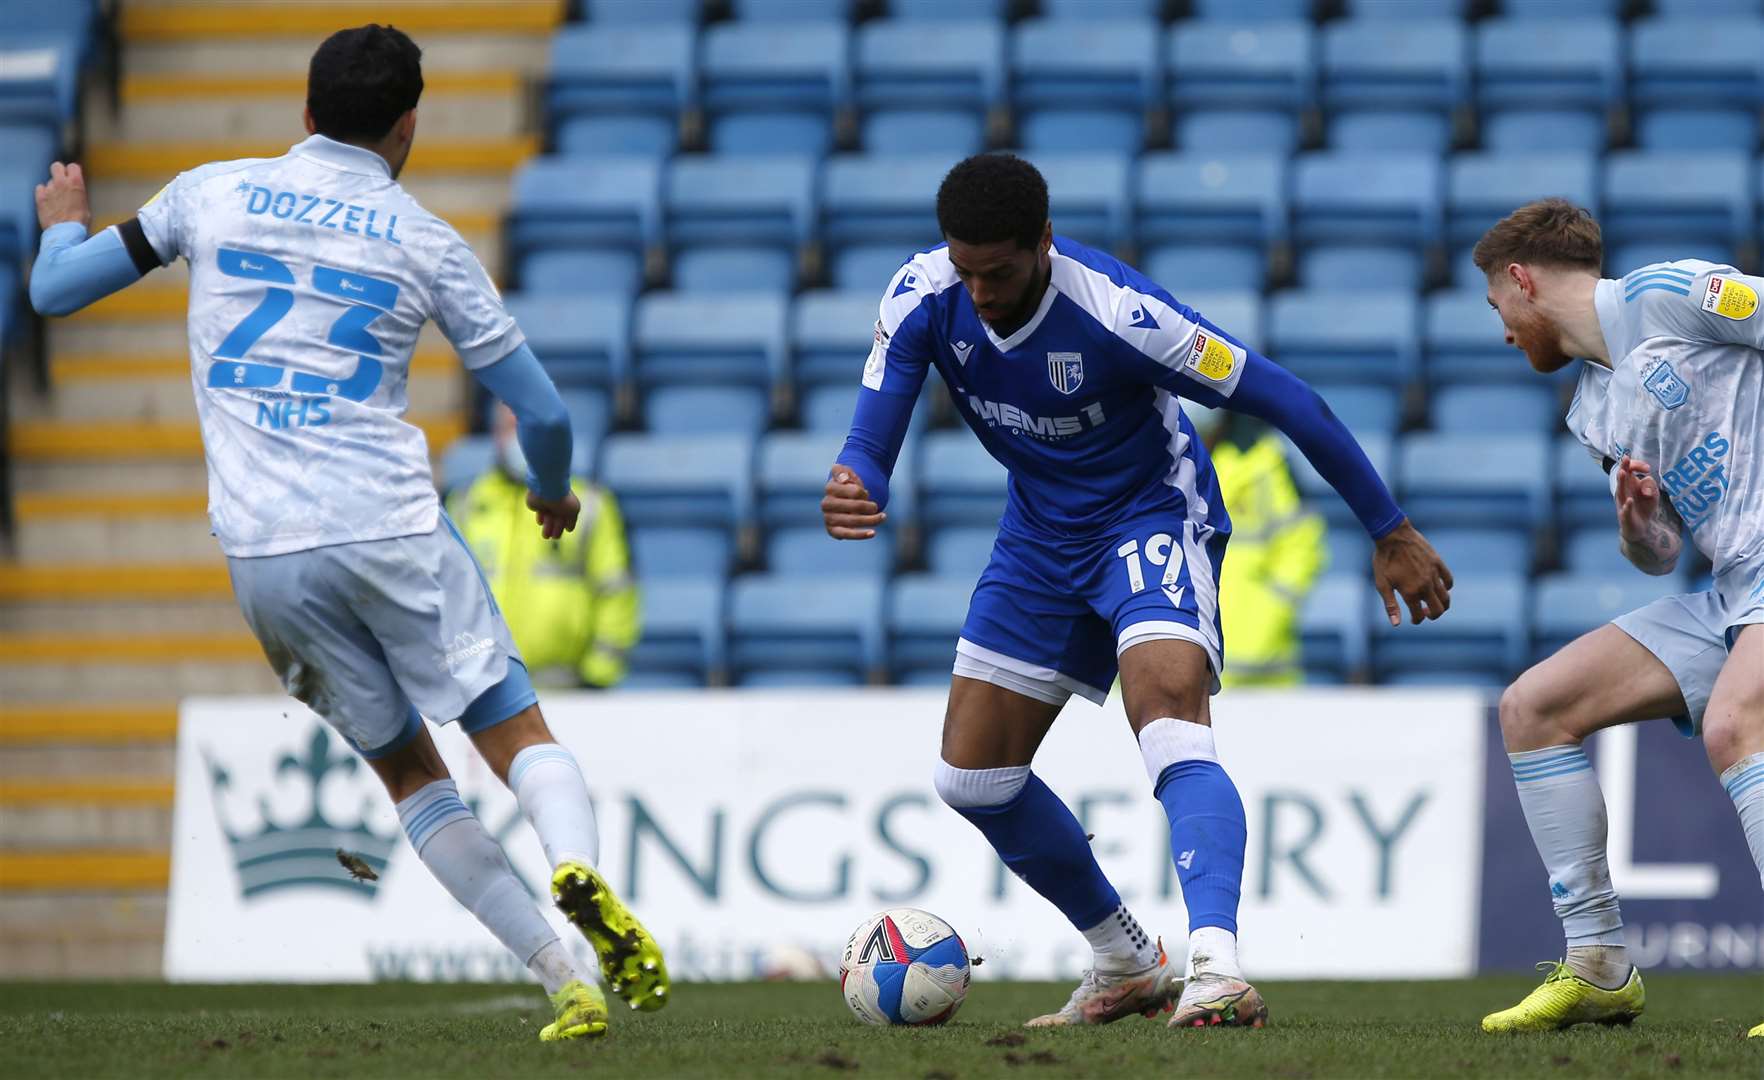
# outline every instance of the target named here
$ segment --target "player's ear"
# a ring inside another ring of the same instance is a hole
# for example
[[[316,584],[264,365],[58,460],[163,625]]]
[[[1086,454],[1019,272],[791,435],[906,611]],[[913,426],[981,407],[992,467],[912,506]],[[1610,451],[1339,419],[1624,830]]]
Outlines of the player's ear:
[[[316,134],[316,127],[309,107],[303,110],[303,118],[305,130],[309,135]]]
[[[1044,251],[1051,245],[1053,236],[1052,229],[1051,220],[1044,222],[1044,226],[1040,241],[1039,248]]]
[[[397,129],[401,141],[407,144],[413,142],[418,110],[414,107],[400,117],[397,123]]]
[[[1535,292],[1535,283],[1528,267],[1518,263],[1510,263],[1507,268],[1508,275],[1519,292],[1528,299],[1533,299]]]

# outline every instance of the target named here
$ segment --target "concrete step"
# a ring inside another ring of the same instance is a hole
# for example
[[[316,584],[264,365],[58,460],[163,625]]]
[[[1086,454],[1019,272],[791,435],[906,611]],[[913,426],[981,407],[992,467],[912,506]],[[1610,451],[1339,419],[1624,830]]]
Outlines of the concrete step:
[[[206,563],[192,564],[113,563],[100,566],[83,563],[45,563],[27,566],[14,562],[0,562],[0,602],[63,602],[78,600],[89,602],[142,601],[218,601],[231,599],[231,587],[226,565],[216,552]]]
[[[50,460],[15,461],[12,465],[15,484],[20,492],[42,491],[51,492],[123,490],[141,493],[206,491],[207,480],[206,465],[198,456],[187,460],[162,461],[158,460],[126,461]]]
[[[199,514],[156,516],[128,514],[63,516],[35,514],[16,523],[13,540],[13,558],[23,565],[52,564],[74,559],[92,566],[149,559],[162,563],[212,563],[219,553],[206,516]]]
[[[142,749],[154,754],[168,750],[177,733],[178,705],[170,702],[156,705],[139,703],[107,707],[51,702],[33,708],[10,704],[0,708],[0,745],[9,749],[0,759],[0,775],[16,760],[24,762],[17,774],[28,775],[33,764],[45,775],[53,775],[53,765],[35,762],[27,756],[38,749],[57,757],[75,746],[84,752],[96,753],[115,747],[129,754]],[[155,775],[170,775],[170,759],[153,758]],[[134,771],[106,758],[105,773]]]
[[[54,891],[11,893],[0,891],[0,979],[64,978],[149,979],[161,977],[166,898],[163,889],[86,893]]]
[[[17,802],[4,799],[9,781],[0,781],[0,850],[19,852],[75,848],[92,845],[169,848],[171,839],[170,781],[135,782],[132,786],[108,782],[111,793],[131,793],[138,788],[150,788],[164,795],[165,806],[90,802]],[[66,787],[91,787],[83,783]]]
[[[146,700],[176,699],[197,694],[271,694],[283,691],[254,640],[242,634],[218,654],[193,652],[184,658],[172,655],[115,657],[107,642],[98,642],[99,654],[79,656],[76,648],[67,648],[51,659],[36,651],[32,660],[0,660],[0,698],[11,707],[71,702],[124,705]],[[22,635],[0,634],[0,650],[24,639]],[[73,639],[74,646],[91,638]]]
[[[314,44],[338,28],[359,25],[388,15],[386,4],[362,0],[341,3],[335,0],[277,5],[240,4],[222,5],[200,0],[154,0],[128,3],[120,12],[119,33],[129,46],[146,41],[188,42],[213,39],[312,37]],[[452,0],[405,0],[395,7],[396,25],[421,43],[425,37],[492,34],[548,35],[565,17],[565,0],[502,0],[498,4],[463,3]]]
[[[175,771],[175,752],[170,740],[157,743],[93,745],[73,742],[35,745],[9,745],[0,766],[0,806],[126,805],[169,809],[172,778]],[[107,785],[101,790],[93,790],[92,785]]]
[[[22,852],[0,850],[0,895],[42,893],[100,894],[121,891],[165,889],[169,878],[169,851],[163,848],[82,847]]]
[[[10,427],[9,451],[19,460],[156,461],[199,460],[202,450],[200,431],[195,423],[141,423],[121,421],[80,422],[47,420],[20,420]],[[436,453],[464,431],[464,418],[456,412],[406,416],[408,421],[422,430]]]
[[[243,622],[233,598],[215,599],[172,597],[160,602],[98,596],[89,598],[61,598],[19,601],[0,604],[0,632],[62,635],[112,632],[133,634],[168,633],[193,633],[212,628],[230,629]],[[219,560],[218,549],[210,538],[210,559]]]
[[[302,88],[296,100],[304,100],[304,81],[313,50],[333,29],[388,17],[383,4],[353,22],[335,22],[327,28],[263,37],[240,36],[163,38],[133,34],[126,37],[126,70],[132,75],[274,75],[299,77]],[[506,69],[530,77],[542,76],[548,66],[551,31],[524,30],[515,25],[488,27],[458,34],[418,31],[406,24],[402,5],[394,12],[396,25],[410,32],[421,48],[425,83],[444,74]],[[428,85],[419,108],[429,105]],[[503,5],[484,5],[494,11]]]

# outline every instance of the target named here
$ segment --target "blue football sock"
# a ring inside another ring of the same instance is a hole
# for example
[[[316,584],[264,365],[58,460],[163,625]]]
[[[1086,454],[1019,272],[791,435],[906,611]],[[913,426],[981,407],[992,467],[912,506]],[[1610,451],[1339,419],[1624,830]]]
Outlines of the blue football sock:
[[[1170,821],[1172,856],[1177,867],[1191,932],[1202,927],[1218,927],[1236,934],[1247,834],[1244,806],[1233,783],[1217,761],[1189,759],[1170,764],[1160,773],[1154,790]]]
[[[1007,867],[1054,905],[1082,932],[1112,918],[1120,905],[1120,896],[1104,875],[1095,858],[1083,828],[1067,806],[1029,769],[959,770],[942,763],[938,779],[939,794],[983,833]],[[982,795],[977,786],[1007,791],[1020,780],[1022,787],[998,805],[971,805]],[[1000,783],[976,785],[973,781],[994,779]]]

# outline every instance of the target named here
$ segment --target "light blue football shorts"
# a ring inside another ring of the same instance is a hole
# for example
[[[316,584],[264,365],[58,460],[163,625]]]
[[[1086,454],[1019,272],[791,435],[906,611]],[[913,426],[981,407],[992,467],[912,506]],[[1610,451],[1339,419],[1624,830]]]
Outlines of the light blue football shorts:
[[[1687,714],[1672,719],[1685,736],[1700,735],[1709,697],[1741,627],[1764,622],[1764,573],[1756,566],[1747,571],[1734,570],[1722,576],[1711,590],[1663,597],[1613,620],[1613,624],[1646,648],[1669,669],[1687,705]]]

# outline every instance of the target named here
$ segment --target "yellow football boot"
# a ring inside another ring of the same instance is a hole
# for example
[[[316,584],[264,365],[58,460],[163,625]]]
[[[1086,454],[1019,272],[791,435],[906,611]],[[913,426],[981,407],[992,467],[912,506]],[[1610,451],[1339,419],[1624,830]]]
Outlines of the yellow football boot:
[[[1750,1030],[1748,1034],[1748,1038],[1764,1038],[1764,1023],[1762,1023]]]
[[[572,980],[550,997],[555,1009],[556,1020],[542,1029],[539,1038],[544,1042],[604,1036],[607,1028],[608,1012],[605,996],[597,986],[578,980]]]
[[[617,897],[595,869],[579,862],[560,863],[552,878],[552,892],[556,904],[594,947],[605,983],[634,1009],[654,1011],[668,1004],[669,981],[662,952],[650,934]]]
[[[1561,1030],[1580,1023],[1628,1025],[1641,1015],[1645,1006],[1645,991],[1638,971],[1632,967],[1628,981],[1618,990],[1605,990],[1576,975],[1561,962],[1544,962],[1536,966],[1548,973],[1544,981],[1516,1006],[1487,1016],[1482,1021],[1482,1030],[1493,1033]]]

